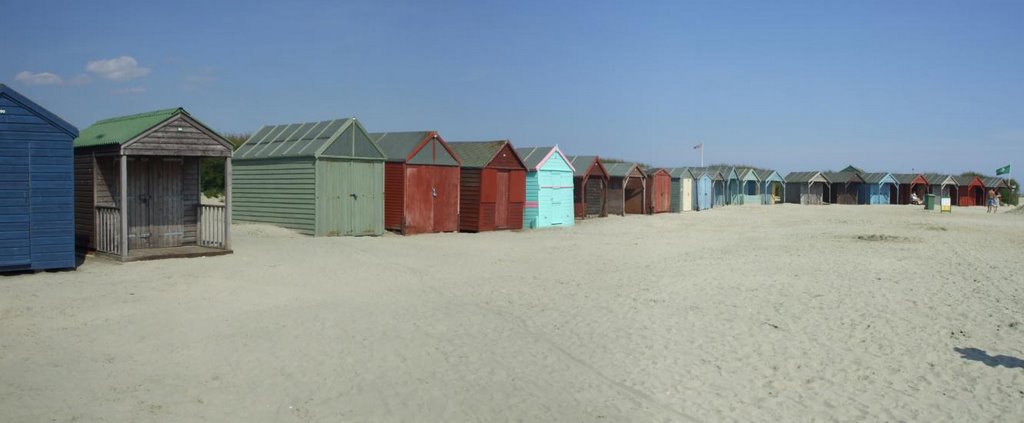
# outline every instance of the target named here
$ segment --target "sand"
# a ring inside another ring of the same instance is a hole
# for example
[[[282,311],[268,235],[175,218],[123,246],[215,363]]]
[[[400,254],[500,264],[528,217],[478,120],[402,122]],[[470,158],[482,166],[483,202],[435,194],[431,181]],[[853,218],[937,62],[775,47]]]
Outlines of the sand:
[[[786,206],[732,207],[697,213],[588,220],[574,228],[519,232],[314,239],[269,226],[236,225],[233,256],[118,264],[92,258],[76,271],[0,277],[0,422],[137,421],[180,422],[507,421],[1024,421],[1024,277],[1020,273],[1024,216],[1007,213],[986,216],[982,207],[942,215],[915,207]]]

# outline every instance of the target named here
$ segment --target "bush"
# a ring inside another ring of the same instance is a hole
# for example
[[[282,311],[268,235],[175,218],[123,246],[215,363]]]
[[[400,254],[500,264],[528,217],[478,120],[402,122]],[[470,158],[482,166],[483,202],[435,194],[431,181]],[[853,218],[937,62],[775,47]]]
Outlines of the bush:
[[[1002,203],[1017,206],[1019,205],[1019,186],[1016,180],[1010,179],[1008,183],[1012,188],[1001,188],[999,191],[1002,197]]]
[[[225,183],[224,178],[224,166],[225,160],[222,158],[203,158],[200,162],[200,182],[203,195],[210,197],[218,197],[223,195]],[[249,134],[229,134],[224,136],[236,149],[244,143],[250,136]]]

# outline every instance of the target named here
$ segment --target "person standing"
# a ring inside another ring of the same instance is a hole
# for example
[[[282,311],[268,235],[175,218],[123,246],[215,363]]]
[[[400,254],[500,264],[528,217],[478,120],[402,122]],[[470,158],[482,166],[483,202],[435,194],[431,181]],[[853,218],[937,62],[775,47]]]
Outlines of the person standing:
[[[996,199],[996,194],[994,190],[990,189],[987,194],[987,213],[993,213],[995,205]]]

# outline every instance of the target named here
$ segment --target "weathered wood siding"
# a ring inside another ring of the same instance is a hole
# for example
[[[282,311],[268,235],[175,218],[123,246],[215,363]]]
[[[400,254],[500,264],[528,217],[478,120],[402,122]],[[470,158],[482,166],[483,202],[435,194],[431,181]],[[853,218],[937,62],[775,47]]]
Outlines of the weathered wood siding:
[[[454,166],[418,165],[410,164],[405,169],[404,207],[401,219],[401,230],[403,234],[439,232],[453,232],[458,230],[458,224],[460,169]]]
[[[70,268],[75,266],[74,235],[74,166],[72,136],[25,105],[3,95],[0,99],[0,107],[4,112],[0,117],[0,270]]]
[[[664,171],[660,171],[649,175],[646,179],[647,184],[645,192],[647,199],[647,212],[652,214],[657,213],[662,213],[671,211],[672,181],[670,174]]]
[[[188,117],[180,115],[139,139],[125,145],[123,150],[126,155],[188,156],[230,157],[232,152],[231,148],[224,145],[206,133]]]
[[[403,222],[405,210],[405,190],[406,180],[405,163],[397,162],[387,162],[385,165],[385,182],[384,197],[385,219],[385,229],[393,231],[403,231]]]
[[[293,229],[306,234],[313,235],[316,228],[316,176],[314,160],[310,158],[300,159],[248,160],[235,160],[232,168],[233,221],[267,223]]]
[[[92,154],[76,154],[74,160],[75,184],[74,188],[75,216],[75,230],[76,244],[79,248],[88,249],[94,249],[95,241],[93,234],[95,222],[94,183],[95,160]]]
[[[481,183],[482,169],[477,169],[465,168],[461,170],[460,179],[460,186],[459,231],[477,232],[480,231],[481,202]]]

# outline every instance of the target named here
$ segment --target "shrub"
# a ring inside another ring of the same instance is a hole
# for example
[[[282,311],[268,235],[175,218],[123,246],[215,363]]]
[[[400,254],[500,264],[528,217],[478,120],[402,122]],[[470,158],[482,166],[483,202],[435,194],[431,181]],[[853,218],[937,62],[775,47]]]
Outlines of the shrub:
[[[224,166],[225,160],[222,158],[203,158],[200,163],[200,182],[203,195],[210,197],[218,197],[224,195]],[[251,136],[248,134],[228,134],[223,137],[230,142],[236,150],[240,146]]]

